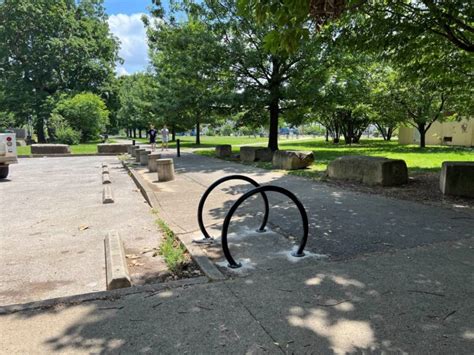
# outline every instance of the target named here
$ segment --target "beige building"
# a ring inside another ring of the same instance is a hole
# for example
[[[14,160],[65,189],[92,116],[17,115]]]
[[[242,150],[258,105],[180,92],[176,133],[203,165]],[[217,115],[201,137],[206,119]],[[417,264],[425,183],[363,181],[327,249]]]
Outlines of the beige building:
[[[473,147],[474,145],[474,119],[467,120],[466,118],[460,121],[448,122],[434,122],[426,134],[426,145],[447,145]],[[420,135],[417,129],[410,127],[399,127],[398,140],[399,144],[419,144],[420,140]]]

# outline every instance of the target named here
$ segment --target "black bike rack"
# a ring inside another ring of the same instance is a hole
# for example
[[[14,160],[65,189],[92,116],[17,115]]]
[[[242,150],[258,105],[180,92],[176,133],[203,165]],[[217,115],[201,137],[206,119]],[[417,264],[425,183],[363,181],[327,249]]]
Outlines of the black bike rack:
[[[302,204],[294,194],[286,189],[276,186],[266,185],[268,186],[259,186],[241,196],[233,205],[226,216],[223,225],[221,238],[222,248],[230,268],[237,268],[241,267],[241,264],[235,261],[230,252],[227,241],[228,228],[233,215],[239,206],[247,199],[255,194],[259,193],[263,195],[266,191],[282,193],[291,199],[297,206],[302,218],[304,232],[303,237],[297,250],[298,251],[292,253],[292,256],[297,257],[304,257],[304,248],[307,242],[309,229],[308,224],[308,218],[304,207]],[[268,217],[267,212],[265,217]]]
[[[209,234],[206,229],[204,225],[202,212],[203,212],[204,205],[209,195],[216,187],[225,182],[231,180],[243,180],[248,182],[257,188],[261,186],[257,182],[249,177],[242,175],[231,175],[217,180],[211,185],[207,189],[202,196],[198,206],[198,211],[197,215],[199,227],[201,231],[204,236],[204,240],[212,241],[213,239]],[[268,199],[264,191],[260,192],[264,202],[265,207],[265,211],[264,215],[263,220],[260,227],[256,232],[265,232],[265,227],[267,223],[268,219],[269,211],[269,204]]]

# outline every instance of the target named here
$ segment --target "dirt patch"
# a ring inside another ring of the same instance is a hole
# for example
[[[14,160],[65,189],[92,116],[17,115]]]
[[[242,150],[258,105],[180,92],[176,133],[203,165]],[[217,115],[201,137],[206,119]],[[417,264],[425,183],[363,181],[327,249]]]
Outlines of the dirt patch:
[[[441,193],[439,187],[439,173],[435,172],[428,172],[424,173],[412,173],[408,184],[396,187],[367,186],[360,183],[340,180],[331,180],[323,177],[320,181],[325,183],[331,186],[335,186],[343,189],[372,194],[379,194],[391,198],[413,201],[421,203],[449,208],[464,208],[474,210],[474,199],[451,196],[446,196]]]

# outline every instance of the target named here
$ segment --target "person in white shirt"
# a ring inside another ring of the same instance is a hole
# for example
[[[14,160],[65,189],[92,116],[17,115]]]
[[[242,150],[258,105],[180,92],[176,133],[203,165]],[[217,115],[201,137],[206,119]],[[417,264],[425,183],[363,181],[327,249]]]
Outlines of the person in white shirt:
[[[169,132],[166,125],[164,125],[162,131],[161,129],[162,141],[162,152],[164,149],[168,150]]]

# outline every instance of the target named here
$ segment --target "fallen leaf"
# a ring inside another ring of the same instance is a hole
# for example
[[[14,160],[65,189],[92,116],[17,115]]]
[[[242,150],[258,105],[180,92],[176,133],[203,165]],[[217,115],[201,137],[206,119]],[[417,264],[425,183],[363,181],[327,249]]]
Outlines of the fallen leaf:
[[[80,227],[79,225],[79,230],[82,231],[90,228],[89,227],[88,225],[81,225]]]

